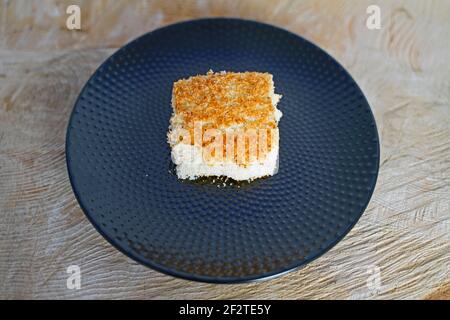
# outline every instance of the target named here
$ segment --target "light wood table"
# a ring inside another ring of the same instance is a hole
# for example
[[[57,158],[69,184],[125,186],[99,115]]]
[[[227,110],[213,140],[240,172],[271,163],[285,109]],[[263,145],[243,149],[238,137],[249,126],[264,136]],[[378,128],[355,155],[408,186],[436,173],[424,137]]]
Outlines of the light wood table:
[[[449,260],[450,254],[450,2],[446,0],[364,1],[269,1],[106,1],[58,1],[2,0],[0,4],[0,298],[84,298],[141,299],[162,298],[234,298],[313,299],[450,298]],[[329,252],[300,270],[268,281],[236,285],[217,285],[192,282],[173,278],[141,266],[116,250],[99,235],[85,217],[75,199],[67,177],[64,151],[65,133],[68,117],[80,89],[98,65],[120,46],[143,33],[172,22],[205,16],[236,16],[272,23],[297,33],[321,46],[346,67],[364,91],[374,112],[380,134],[382,153],[378,183],[369,207],[352,231]],[[82,31],[68,31],[65,25],[66,7],[73,3],[80,5]],[[366,7],[376,3],[381,9],[381,29],[369,30],[366,26]],[[69,290],[66,286],[68,265],[79,265],[82,273],[81,290]]]

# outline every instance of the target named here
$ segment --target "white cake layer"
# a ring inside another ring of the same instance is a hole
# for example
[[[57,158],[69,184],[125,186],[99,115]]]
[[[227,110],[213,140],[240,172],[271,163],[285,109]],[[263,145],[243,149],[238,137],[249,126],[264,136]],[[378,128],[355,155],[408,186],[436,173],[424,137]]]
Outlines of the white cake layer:
[[[251,180],[262,177],[274,175],[278,169],[278,144],[269,152],[263,162],[256,161],[245,167],[232,162],[217,163],[213,165],[206,163],[202,158],[201,148],[192,145],[179,143],[172,148],[172,161],[177,165],[176,170],[178,178],[183,179],[188,179],[193,180],[203,176],[225,176],[239,181],[242,180]]]

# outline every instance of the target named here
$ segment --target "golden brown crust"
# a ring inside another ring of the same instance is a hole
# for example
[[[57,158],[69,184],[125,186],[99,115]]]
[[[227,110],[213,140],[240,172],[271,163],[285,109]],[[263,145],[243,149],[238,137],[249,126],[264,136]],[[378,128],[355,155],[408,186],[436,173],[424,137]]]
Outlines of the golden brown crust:
[[[172,97],[174,112],[171,122],[172,129],[181,127],[190,133],[190,144],[195,145],[194,132],[195,124],[201,123],[202,137],[208,129],[219,129],[222,133],[223,153],[226,153],[227,139],[233,139],[234,150],[231,151],[232,161],[238,162],[237,141],[237,136],[250,130],[265,131],[266,149],[259,149],[261,140],[257,140],[257,158],[263,160],[272,149],[274,141],[272,135],[277,132],[277,122],[275,116],[276,109],[272,100],[274,93],[273,77],[270,73],[247,72],[240,73],[226,72],[214,73],[210,71],[205,75],[200,75],[180,80],[174,83]],[[246,136],[243,165],[250,163],[250,142]],[[201,146],[204,148],[214,141],[201,139]],[[233,135],[228,137],[226,132],[230,133],[230,127]],[[179,139],[173,140],[168,140],[172,144]]]
[[[272,75],[268,73],[249,72],[239,73],[228,72],[224,73],[214,73],[210,72],[206,75],[195,76],[175,82],[173,88],[173,105],[175,114],[182,115],[184,129],[193,128],[195,121],[202,121],[207,127],[218,128],[226,128],[234,125],[238,125],[244,128],[276,128],[277,124],[274,118],[274,109],[271,96],[273,89]]]

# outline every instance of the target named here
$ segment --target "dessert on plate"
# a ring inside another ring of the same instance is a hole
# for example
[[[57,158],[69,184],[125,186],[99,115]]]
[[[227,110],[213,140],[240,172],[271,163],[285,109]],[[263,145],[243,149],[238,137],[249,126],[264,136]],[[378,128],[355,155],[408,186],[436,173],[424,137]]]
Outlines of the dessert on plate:
[[[191,180],[206,176],[222,176],[238,180],[251,180],[262,177],[275,175],[278,169],[279,135],[278,123],[283,113],[276,107],[282,95],[274,93],[274,86],[273,77],[270,73],[252,72],[215,72],[210,71],[205,75],[199,75],[176,81],[173,86],[172,97],[173,114],[170,120],[168,139],[171,149],[172,160],[176,166],[176,171],[178,178]]]

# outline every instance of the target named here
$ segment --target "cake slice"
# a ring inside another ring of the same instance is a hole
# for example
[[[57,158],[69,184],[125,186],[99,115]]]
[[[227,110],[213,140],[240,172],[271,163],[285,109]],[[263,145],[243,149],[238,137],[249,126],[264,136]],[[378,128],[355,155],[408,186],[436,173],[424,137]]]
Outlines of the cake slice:
[[[276,107],[282,95],[274,94],[273,76],[269,73],[249,72],[237,73],[224,71],[216,73],[210,71],[205,75],[199,75],[177,81],[173,84],[172,101],[173,112],[170,122],[168,137],[168,141],[172,149],[172,160],[175,164],[178,178],[183,179],[194,179],[206,176],[222,176],[238,180],[248,180],[276,174],[278,167],[279,138],[278,123],[282,114]]]

